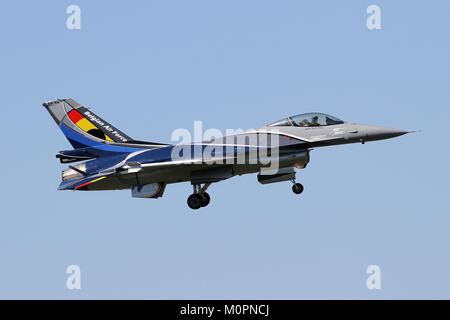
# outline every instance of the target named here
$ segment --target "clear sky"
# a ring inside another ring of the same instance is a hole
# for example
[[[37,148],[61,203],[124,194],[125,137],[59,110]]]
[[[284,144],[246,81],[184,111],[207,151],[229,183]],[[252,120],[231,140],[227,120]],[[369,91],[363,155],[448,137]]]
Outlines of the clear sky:
[[[0,79],[2,122],[0,129],[2,137],[0,223],[0,298],[189,298],[287,298],[450,298],[449,138],[450,108],[450,1],[191,1],[0,1],[1,60]],[[296,175],[306,188],[302,196],[293,195],[290,182],[260,186],[255,175],[236,177],[210,186],[211,205],[194,212],[185,205],[192,188],[188,183],[169,185],[162,199],[132,199],[129,191],[86,192],[56,192],[63,167],[55,158],[56,152],[71,147],[42,105],[42,101],[72,97],[135,139],[168,142],[174,128],[193,129],[194,120],[202,120],[205,128],[256,128],[287,116],[310,111],[326,112],[347,121],[421,131],[381,142],[313,149],[308,167]],[[381,30],[366,29],[366,8],[373,3],[381,7]],[[66,289],[66,267],[75,264],[81,267],[81,290]],[[377,264],[381,269],[381,290],[366,289],[366,267]],[[81,30],[68,30],[66,8],[73,3],[81,7]]]

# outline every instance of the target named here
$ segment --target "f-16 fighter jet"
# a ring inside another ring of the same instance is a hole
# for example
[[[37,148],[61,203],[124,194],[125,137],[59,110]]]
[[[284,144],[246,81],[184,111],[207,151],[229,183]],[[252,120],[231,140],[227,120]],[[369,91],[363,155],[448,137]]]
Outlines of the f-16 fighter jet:
[[[212,139],[208,141],[168,144],[135,140],[72,99],[61,99],[43,104],[74,149],[59,151],[56,157],[63,163],[81,162],[62,171],[62,181],[57,190],[107,190],[130,189],[133,197],[142,198],[157,198],[163,196],[166,185],[181,182],[191,182],[194,191],[187,199],[188,206],[194,210],[209,205],[210,197],[206,191],[211,184],[242,174],[257,173],[258,183],[265,184],[286,181],[293,181],[292,189],[295,194],[302,194],[303,185],[295,181],[295,168],[304,169],[310,161],[310,150],[313,148],[386,139],[395,137],[408,133],[407,131],[383,127],[344,122],[336,117],[322,113],[307,113],[291,116],[258,129]]]

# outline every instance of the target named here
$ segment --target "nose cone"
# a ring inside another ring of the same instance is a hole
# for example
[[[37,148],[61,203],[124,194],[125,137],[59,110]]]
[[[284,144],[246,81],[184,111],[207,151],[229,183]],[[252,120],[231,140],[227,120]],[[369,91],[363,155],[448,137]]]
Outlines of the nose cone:
[[[367,138],[367,140],[376,140],[387,139],[397,137],[410,132],[408,131],[398,129],[386,127],[374,126],[367,126],[363,129],[365,129],[365,133]]]

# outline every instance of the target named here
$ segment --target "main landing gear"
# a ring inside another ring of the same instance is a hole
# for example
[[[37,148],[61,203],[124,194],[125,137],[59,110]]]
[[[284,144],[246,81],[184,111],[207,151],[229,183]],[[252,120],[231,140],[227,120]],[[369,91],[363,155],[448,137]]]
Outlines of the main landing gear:
[[[298,183],[295,182],[295,180],[291,181],[293,182],[292,191],[296,194],[301,194],[303,192],[304,188],[302,184]]]
[[[209,187],[211,183],[207,183],[202,186],[201,188],[201,184],[193,184],[193,194],[190,195],[187,200],[187,203],[190,208],[195,210],[200,208],[202,207],[206,207],[210,202],[210,197],[208,193],[206,191],[208,187]]]

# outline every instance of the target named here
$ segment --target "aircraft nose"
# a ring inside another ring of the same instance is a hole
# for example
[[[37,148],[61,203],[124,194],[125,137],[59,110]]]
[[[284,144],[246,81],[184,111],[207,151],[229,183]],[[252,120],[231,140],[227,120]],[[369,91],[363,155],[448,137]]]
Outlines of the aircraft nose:
[[[386,127],[374,126],[368,126],[365,128],[365,132],[369,140],[373,140],[386,139],[397,137],[405,134],[410,132],[405,130]]]

